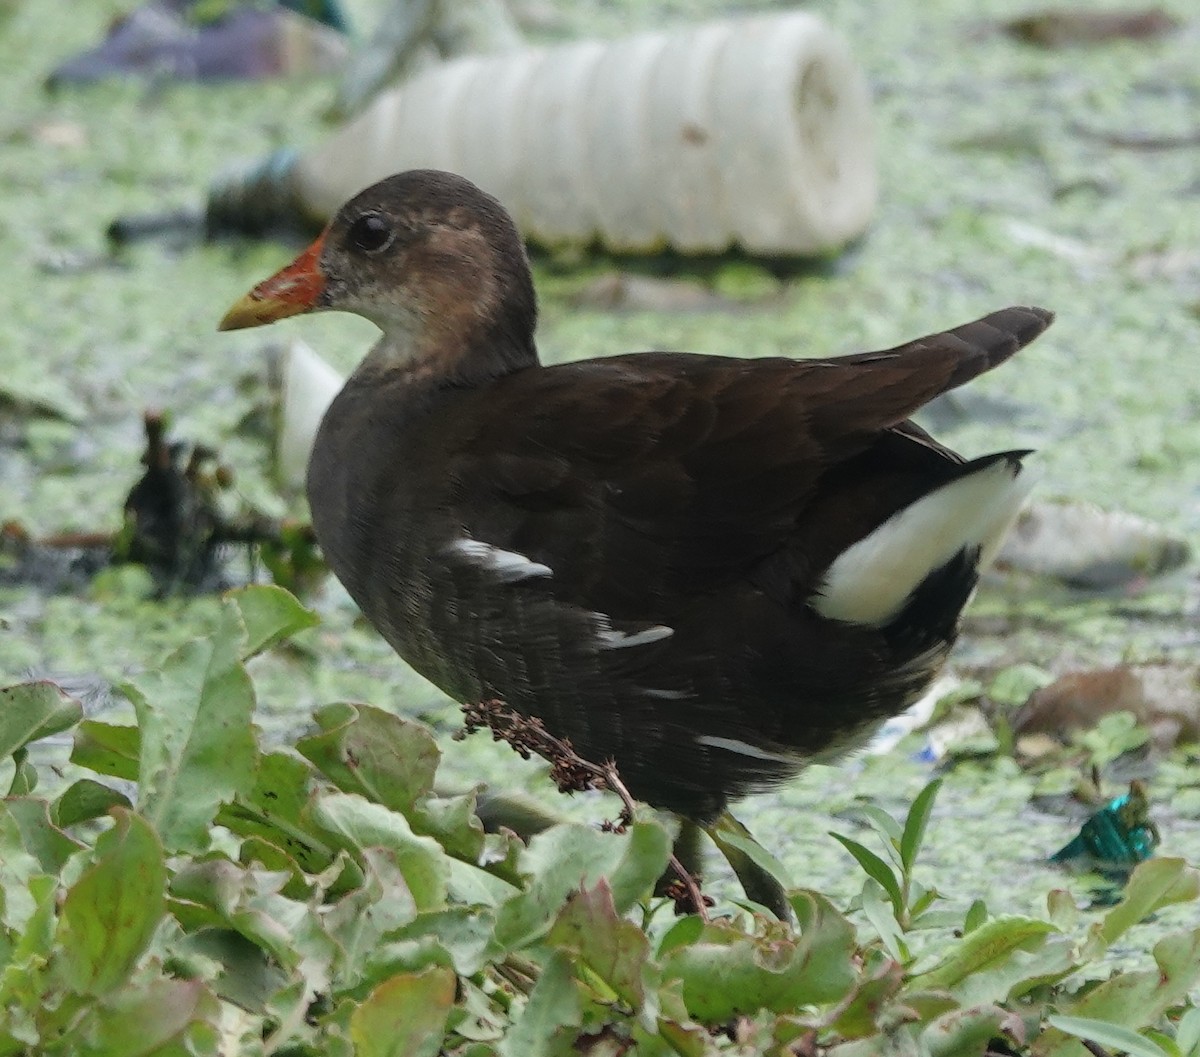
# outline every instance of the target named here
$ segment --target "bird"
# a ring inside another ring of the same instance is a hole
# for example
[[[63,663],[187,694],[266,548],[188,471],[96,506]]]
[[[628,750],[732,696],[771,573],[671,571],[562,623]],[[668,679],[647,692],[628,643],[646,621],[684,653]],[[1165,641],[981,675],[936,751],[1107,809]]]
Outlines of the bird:
[[[308,249],[233,305],[219,325],[224,331],[257,326],[302,313],[335,310],[364,316],[383,332],[324,414],[310,458],[306,483],[314,530],[327,562],[372,625],[406,662],[460,703],[499,699],[594,761],[612,759],[634,797],[703,826],[713,823],[738,798],[785,782],[807,764],[847,753],[926,692],[952,650],[964,608],[1031,486],[1023,449],[964,459],[909,419],[929,401],[1002,363],[1051,325],[1051,311],[1013,306],[888,350],[821,358],[743,357],[654,350],[542,366],[535,343],[537,305],[529,260],[514,221],[497,200],[460,175],[418,169],[387,177],[346,202]]]

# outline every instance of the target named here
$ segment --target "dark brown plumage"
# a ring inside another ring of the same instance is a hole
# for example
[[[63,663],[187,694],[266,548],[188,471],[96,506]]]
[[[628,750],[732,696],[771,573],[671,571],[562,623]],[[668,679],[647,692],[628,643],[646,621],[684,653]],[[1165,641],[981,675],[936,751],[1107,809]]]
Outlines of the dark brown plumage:
[[[1018,452],[965,462],[906,419],[926,402],[1004,361],[1050,325],[1050,312],[1016,307],[885,352],[817,360],[737,359],[659,351],[541,368],[534,349],[535,297],[520,238],[501,206],[461,177],[418,171],[389,178],[348,202],[311,250],[234,306],[222,326],[245,327],[309,309],[346,309],[372,318],[385,333],[326,413],[310,462],[309,495],[317,534],[331,566],[375,627],[411,665],[461,702],[496,697],[544,722],[592,760],[614,757],[634,795],[693,819],[711,821],[728,800],[788,777],[807,761],[850,747],[924,691],[949,653],[982,557],[996,545],[1025,492]]]

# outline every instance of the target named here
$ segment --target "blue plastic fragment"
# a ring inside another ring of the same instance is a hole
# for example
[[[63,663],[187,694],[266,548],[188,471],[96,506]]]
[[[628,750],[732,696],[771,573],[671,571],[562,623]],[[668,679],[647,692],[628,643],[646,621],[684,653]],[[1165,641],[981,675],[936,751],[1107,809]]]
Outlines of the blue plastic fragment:
[[[1135,781],[1131,785],[1130,792],[1114,799],[1085,822],[1076,837],[1049,858],[1052,862],[1095,869],[1128,869],[1152,857],[1160,839],[1159,831],[1149,817],[1149,805],[1143,784]]]

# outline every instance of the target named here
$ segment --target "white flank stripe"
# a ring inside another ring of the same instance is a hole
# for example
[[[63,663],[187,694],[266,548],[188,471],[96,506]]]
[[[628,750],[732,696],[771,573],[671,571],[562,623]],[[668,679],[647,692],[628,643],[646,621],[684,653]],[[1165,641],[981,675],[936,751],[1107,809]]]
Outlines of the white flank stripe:
[[[632,634],[612,629],[603,627],[598,630],[597,635],[604,649],[619,649],[644,645],[655,642],[673,635],[675,629],[662,625],[656,625]]]
[[[684,700],[694,696],[691,692],[687,691],[640,687],[638,689],[641,694],[651,698],[663,700]]]
[[[943,486],[895,514],[879,528],[841,553],[829,568],[821,587],[811,599],[815,611],[828,618],[872,626],[882,626],[897,615],[909,596],[929,574],[950,561],[963,547],[980,547],[982,568],[993,556],[1032,485],[1032,474],[1016,472],[1008,461],[1002,460]]]
[[[464,558],[478,567],[496,575],[501,582],[513,582],[536,577],[550,577],[554,574],[549,566],[533,561],[520,553],[502,549],[487,543],[468,538],[462,538],[451,543],[445,549],[449,555]]]
[[[698,744],[721,749],[755,759],[773,762],[793,762],[797,756],[785,753],[777,753],[761,749],[749,743],[740,740],[714,736],[700,736],[695,739]]]

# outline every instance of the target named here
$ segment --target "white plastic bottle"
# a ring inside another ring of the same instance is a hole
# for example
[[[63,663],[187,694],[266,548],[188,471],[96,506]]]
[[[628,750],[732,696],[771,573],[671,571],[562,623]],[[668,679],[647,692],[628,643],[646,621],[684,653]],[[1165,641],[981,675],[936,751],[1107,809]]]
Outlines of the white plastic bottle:
[[[457,59],[425,70],[388,92],[322,143],[282,165],[276,158],[270,185],[246,195],[246,189],[263,183],[265,169],[217,193],[251,204],[256,195],[295,207],[310,218],[326,218],[358,190],[396,171],[425,167],[457,171],[501,199],[529,239],[549,246],[598,242],[616,252],[718,253],[735,246],[758,255],[815,255],[838,248],[866,230],[878,195],[868,84],[841,37],[813,14],[793,12],[698,24],[606,42],[586,41],[550,48]]]

